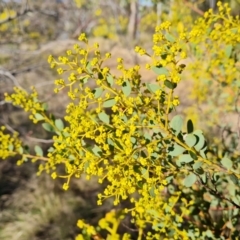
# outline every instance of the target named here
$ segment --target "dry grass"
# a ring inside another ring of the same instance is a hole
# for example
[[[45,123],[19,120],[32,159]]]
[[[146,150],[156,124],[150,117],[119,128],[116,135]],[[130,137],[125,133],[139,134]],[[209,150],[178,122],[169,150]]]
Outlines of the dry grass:
[[[0,215],[0,239],[7,240],[38,240],[42,239],[47,240],[62,240],[74,239],[74,237],[77,233],[76,223],[78,218],[86,218],[91,222],[92,220],[97,221],[99,213],[95,213],[91,210],[96,208],[95,201],[98,188],[95,181],[86,182],[84,179],[72,182],[72,189],[65,193],[61,188],[61,183],[58,181],[54,181],[47,176],[36,177],[32,171],[32,176],[28,179],[19,179],[18,186],[11,193],[3,195],[0,198],[3,204]],[[19,171],[26,171],[27,169],[23,167]],[[2,176],[1,179],[3,181],[6,176]]]

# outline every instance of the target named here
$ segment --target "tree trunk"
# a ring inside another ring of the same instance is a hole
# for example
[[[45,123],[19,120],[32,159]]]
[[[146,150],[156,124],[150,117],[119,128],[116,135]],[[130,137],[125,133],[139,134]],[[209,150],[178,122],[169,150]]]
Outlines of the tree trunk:
[[[129,37],[131,40],[135,40],[137,36],[138,22],[138,11],[139,9],[138,0],[131,0],[130,7],[130,14],[128,26],[128,33]]]

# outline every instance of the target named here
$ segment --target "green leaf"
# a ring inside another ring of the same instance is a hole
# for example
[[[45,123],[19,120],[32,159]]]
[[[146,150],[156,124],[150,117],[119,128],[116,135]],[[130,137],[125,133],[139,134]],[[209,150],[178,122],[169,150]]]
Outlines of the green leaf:
[[[141,170],[142,176],[146,179],[150,178],[149,177],[149,171],[147,169],[143,168]]]
[[[86,68],[90,74],[91,72],[92,74],[92,67],[90,62],[87,62]]]
[[[174,179],[174,177],[172,175],[165,178],[165,179],[169,185],[170,182],[171,184],[172,179]]]
[[[144,133],[144,137],[145,139],[148,143],[152,141],[152,136],[148,133]]]
[[[112,146],[114,146],[114,142],[109,138],[107,138],[107,143]]]
[[[71,154],[71,155],[68,156],[68,159],[71,161],[73,161],[77,158],[75,156]]]
[[[194,152],[190,151],[189,152],[190,156],[195,160],[199,159],[198,158],[196,154]]]
[[[231,55],[232,51],[233,48],[232,45],[227,45],[225,49],[225,54],[228,59]]]
[[[141,156],[141,157],[146,158],[147,158],[147,156],[145,152],[143,151],[140,152]]]
[[[114,106],[116,104],[116,100],[114,98],[112,99],[107,100],[103,103],[103,107],[107,108],[110,107]]]
[[[53,152],[55,149],[52,147],[51,146],[48,150],[48,152]]]
[[[205,139],[201,130],[197,130],[192,133],[197,136],[197,142],[195,146],[193,147],[198,151],[199,151],[203,148],[205,143]]]
[[[104,80],[104,77],[102,73],[100,72],[98,72],[98,79],[102,80],[103,78]],[[94,67],[94,69],[95,69],[95,68]]]
[[[53,121],[55,121],[55,115],[51,114],[50,113],[49,118]]]
[[[157,84],[146,84],[147,87],[150,92],[154,93],[158,90],[162,88]]]
[[[187,176],[186,176],[183,182],[184,186],[189,187],[190,187],[196,182],[197,178],[195,174],[191,173]]]
[[[200,155],[204,158],[206,158],[206,156],[205,152],[207,148],[207,146],[205,147],[201,150],[200,151]]]
[[[194,129],[192,120],[190,118],[187,122],[187,129],[188,133],[192,133]]]
[[[18,149],[19,154],[23,154],[24,150],[23,147],[20,146]]]
[[[149,191],[149,192],[151,196],[151,197],[155,197],[157,195],[154,193],[155,187],[156,186],[152,186],[150,190]]]
[[[89,162],[85,162],[84,165],[84,171],[86,172],[89,167],[90,163]]]
[[[174,37],[175,36],[170,35],[172,34],[167,33],[166,32],[165,37],[168,41],[172,43],[176,41]]]
[[[137,142],[136,138],[132,137],[130,139],[133,144],[135,144]]]
[[[127,116],[124,114],[123,115],[121,118],[124,122],[127,122],[128,120]]]
[[[231,160],[229,158],[225,157],[221,160],[221,163],[224,167],[228,169],[228,170],[232,168],[233,164]]]
[[[61,132],[64,128],[64,124],[62,120],[60,119],[56,119],[55,121],[55,125]]]
[[[195,162],[193,165],[193,169],[196,170],[202,166],[204,164],[201,162]]]
[[[154,209],[147,209],[147,213],[151,214],[151,215],[155,217],[153,218],[159,218],[160,216],[159,212]]]
[[[112,75],[108,75],[107,78],[107,82],[108,82],[110,86],[112,86],[114,82],[114,79]]]
[[[92,92],[94,93],[94,98],[99,98],[102,94],[103,90],[100,86],[99,88],[95,88]]]
[[[200,175],[201,179],[204,184],[206,184],[208,180],[206,172],[204,172],[204,173]]]
[[[104,112],[102,112],[98,114],[99,119],[103,122],[107,124],[109,124],[110,120],[109,116]]]
[[[122,88],[122,90],[123,92],[126,97],[130,95],[131,91],[131,86],[128,80],[127,80],[123,83]]]
[[[173,129],[176,136],[179,134],[182,128],[183,124],[183,120],[181,116],[179,115],[177,115],[173,117],[170,123],[170,127]]]
[[[169,73],[167,69],[164,67],[158,67],[154,66],[153,68],[152,66],[152,70],[158,75],[167,75]]]
[[[42,123],[42,127],[47,131],[52,132],[54,132],[54,130],[53,126],[48,123]]]
[[[179,158],[177,162],[180,163],[189,163],[193,161],[193,159],[190,154],[182,154]]]
[[[207,237],[211,239],[214,239],[214,236],[212,231],[208,229],[204,234],[204,237]]]
[[[140,167],[141,166],[134,165],[133,168],[134,172],[140,174],[141,174]]]
[[[185,150],[186,149],[182,147],[175,143],[173,147],[173,151],[170,152],[169,155],[175,157],[173,156],[178,156],[184,152]]]
[[[37,113],[34,115],[37,120],[43,120],[45,118],[39,113]]]
[[[85,85],[88,81],[89,77],[85,76],[87,77],[83,77],[81,80],[81,83],[82,81]]]
[[[95,114],[93,115],[89,115],[89,117],[93,122],[97,124],[98,122]]]
[[[197,143],[197,139],[195,135],[191,134],[187,134],[186,138],[185,136],[185,141],[188,146],[191,147],[192,147]]]
[[[175,186],[171,184],[169,185],[168,185],[167,189],[168,187],[168,191],[171,195],[175,193],[173,192],[177,191],[175,190]]]
[[[114,138],[114,142],[118,147],[119,148],[122,150],[123,150],[123,148],[119,141],[115,139]]]
[[[42,106],[45,111],[49,110],[48,109],[48,104],[47,103],[43,103]]]
[[[64,137],[69,137],[70,135],[70,133],[68,132],[64,132],[62,133]]]
[[[165,80],[164,83],[164,85],[170,89],[172,89],[176,88],[177,84],[172,82],[168,80]]]
[[[92,152],[96,155],[95,156],[101,157],[102,153],[101,147],[100,149],[97,145],[93,145],[95,146],[92,148]]]
[[[37,146],[35,146],[34,149],[36,153],[37,156],[43,156],[43,151],[41,147]]]
[[[13,144],[10,143],[8,146],[8,150],[11,151],[13,151],[14,147]]]
[[[238,185],[239,184],[239,180],[234,174],[230,174],[229,176],[230,180],[235,184],[233,185]]]
[[[236,34],[238,32],[238,28],[232,28],[231,31],[232,33]]]

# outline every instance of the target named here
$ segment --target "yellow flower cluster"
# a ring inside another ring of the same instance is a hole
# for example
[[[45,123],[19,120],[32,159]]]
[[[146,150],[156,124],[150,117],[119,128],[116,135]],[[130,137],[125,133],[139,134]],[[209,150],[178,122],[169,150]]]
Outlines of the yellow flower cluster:
[[[219,121],[224,111],[234,111],[235,101],[237,97],[238,88],[237,79],[239,79],[240,75],[238,47],[240,42],[240,21],[238,16],[234,17],[229,14],[231,10],[228,4],[220,1],[217,3],[218,9],[218,13],[214,13],[212,9],[206,12],[203,17],[198,19],[196,23],[187,37],[191,47],[190,51],[192,52],[191,57],[193,61],[189,64],[188,68],[192,78],[194,81],[194,85],[191,97],[196,100],[198,104],[214,102],[214,105],[208,104],[208,108],[205,108],[204,112],[199,115],[199,121],[202,121],[201,116],[205,119],[207,114],[211,112],[211,121],[206,124],[212,127],[220,123]],[[195,115],[200,114],[197,112],[193,113],[193,109],[190,111]]]
[[[15,93],[14,93],[10,95],[7,93],[5,93],[5,100],[8,101],[12,102],[13,105],[16,105],[21,107],[22,108],[27,112],[31,112],[31,115],[28,117],[35,123],[39,122],[38,121],[37,117],[36,119],[36,114],[45,111],[44,106],[44,104],[40,103],[38,99],[38,94],[35,88],[33,86],[32,88],[32,92],[30,95],[26,90],[15,87],[14,88]]]
[[[120,239],[121,236],[117,232],[122,219],[125,217],[123,213],[112,210],[111,212],[106,213],[105,217],[101,218],[98,223],[100,229],[102,230],[106,230],[108,234],[107,235],[107,239],[114,240]],[[96,240],[103,240],[103,239],[97,230],[92,226],[88,224],[86,224],[84,220],[78,220],[77,225],[79,228],[83,230],[83,233],[78,235],[75,239],[76,240],[83,240],[87,238],[88,237],[90,237]],[[130,240],[131,238],[130,234],[126,233],[124,233],[121,239],[124,240]]]
[[[0,156],[3,160],[8,158],[9,157],[17,155],[22,153],[23,149],[22,148],[22,142],[18,139],[18,135],[16,131],[12,137],[10,134],[5,134],[6,128],[3,126],[1,126],[0,129]]]
[[[99,177],[99,184],[106,180],[110,183],[99,196],[98,204],[101,205],[106,198],[114,197],[114,204],[118,205],[123,199],[127,199],[136,192],[141,196],[140,200],[132,199],[133,208],[127,210],[132,216],[135,223],[142,229],[146,226],[145,221],[154,224],[164,218],[157,218],[153,213],[147,213],[147,209],[154,208],[163,217],[165,209],[163,206],[166,200],[161,194],[167,184],[162,166],[166,156],[166,151],[160,150],[160,145],[164,145],[168,135],[159,139],[157,134],[153,136],[145,134],[145,131],[154,128],[157,132],[162,131],[169,132],[168,124],[168,115],[179,102],[178,97],[173,95],[173,90],[180,79],[181,70],[177,60],[180,50],[179,40],[173,41],[173,36],[168,35],[163,37],[161,41],[154,41],[154,54],[149,55],[152,59],[150,66],[157,74],[156,84],[147,85],[141,81],[140,66],[136,65],[127,69],[122,58],[117,59],[118,68],[123,73],[117,77],[111,74],[110,69],[102,64],[111,56],[110,52],[102,56],[97,43],[90,47],[86,34],[81,34],[79,40],[86,44],[85,48],[75,43],[73,49],[67,51],[65,56],[61,56],[57,60],[50,55],[48,61],[52,68],[56,68],[59,75],[68,75],[66,79],[61,78],[55,81],[55,93],[60,92],[64,88],[68,88],[68,94],[70,102],[66,109],[65,120],[68,126],[60,128],[56,123],[45,114],[43,106],[37,99],[37,94],[34,88],[32,95],[17,88],[12,95],[6,95],[6,99],[32,113],[31,118],[34,122],[42,120],[50,126],[52,131],[58,132],[53,138],[54,142],[53,146],[48,152],[46,160],[39,167],[38,175],[43,171],[50,173],[52,178],[65,178],[66,182],[62,185],[65,191],[69,188],[70,179],[74,176],[79,178],[84,172],[88,180],[94,175]],[[160,35],[162,31],[169,31],[170,23],[166,22],[160,25],[156,33]],[[66,175],[60,175],[56,169],[59,164],[65,164]],[[97,86],[91,90],[88,86],[88,81],[94,81]],[[138,53],[148,55],[144,49],[136,47]],[[172,219],[165,220],[166,227],[172,225]],[[155,239],[160,236],[156,233],[156,237],[148,235],[148,239]],[[111,116],[107,114],[106,109],[112,109]],[[176,234],[185,235],[182,231],[176,230]],[[89,233],[94,234],[94,230],[89,227]],[[175,166],[169,167],[175,172]],[[152,163],[153,156],[155,156],[154,165]],[[89,145],[88,140],[94,141]],[[166,123],[163,125],[162,117]],[[154,192],[150,194],[149,189]]]

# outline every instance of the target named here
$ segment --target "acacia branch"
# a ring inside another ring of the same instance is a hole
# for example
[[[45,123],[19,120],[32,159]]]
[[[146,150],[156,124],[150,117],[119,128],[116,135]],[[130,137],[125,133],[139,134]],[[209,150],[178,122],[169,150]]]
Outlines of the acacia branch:
[[[18,82],[17,80],[12,73],[8,71],[0,70],[0,75],[2,75],[8,78],[12,81],[14,85],[20,87],[18,88],[22,88]]]
[[[207,183],[204,183],[200,176],[195,172],[191,171],[196,175],[197,175],[200,181],[198,182],[201,183],[204,188],[206,189],[213,195],[219,199],[224,200],[232,204],[235,208],[240,209],[240,205],[234,202],[233,200],[226,197],[221,193],[218,191],[216,185],[214,185],[214,189],[208,186]],[[209,176],[208,178],[210,178]]]

